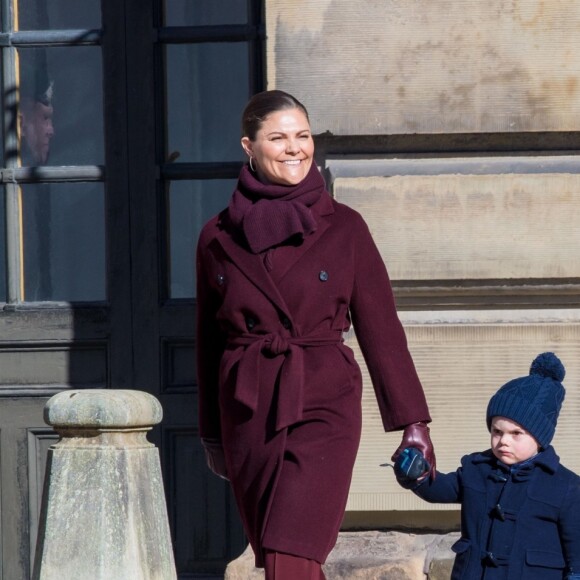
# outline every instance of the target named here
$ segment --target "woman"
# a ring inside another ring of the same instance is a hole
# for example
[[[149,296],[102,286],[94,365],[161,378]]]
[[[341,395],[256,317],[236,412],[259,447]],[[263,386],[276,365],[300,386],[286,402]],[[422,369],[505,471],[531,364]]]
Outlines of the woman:
[[[246,532],[254,550],[257,567],[265,567],[267,580],[324,579],[321,567],[335,543],[343,516],[361,432],[361,374],[352,352],[342,341],[352,321],[373,382],[385,430],[403,430],[403,440],[395,456],[405,447],[419,447],[434,470],[435,462],[427,424],[431,418],[396,312],[387,271],[361,215],[331,198],[313,160],[314,146],[307,111],[299,101],[283,91],[267,91],[253,96],[243,112],[241,143],[250,161],[242,169],[228,208],[205,225],[199,238],[197,262],[198,298],[198,361],[200,433],[211,470],[230,480]]]

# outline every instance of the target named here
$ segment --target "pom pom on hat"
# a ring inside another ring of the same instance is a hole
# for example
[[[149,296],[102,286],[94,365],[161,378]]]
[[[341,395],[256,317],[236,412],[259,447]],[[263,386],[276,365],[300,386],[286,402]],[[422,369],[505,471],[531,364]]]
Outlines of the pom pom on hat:
[[[554,435],[558,417],[565,395],[565,389],[561,383],[565,375],[565,369],[562,363],[554,353],[546,352],[537,356],[531,364],[529,375],[511,380],[499,389],[489,402],[486,416],[488,429],[491,430],[491,421],[494,416],[502,416],[518,423],[531,434],[542,448],[548,447]]]
[[[537,356],[532,363],[530,369],[530,375],[534,374],[551,378],[559,382],[563,381],[565,374],[565,369],[559,358],[554,353],[546,352]]]

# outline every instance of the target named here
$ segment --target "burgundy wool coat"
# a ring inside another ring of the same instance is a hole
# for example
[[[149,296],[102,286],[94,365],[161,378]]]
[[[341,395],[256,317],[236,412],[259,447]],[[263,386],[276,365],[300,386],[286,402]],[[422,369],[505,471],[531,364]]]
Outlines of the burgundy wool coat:
[[[197,252],[199,421],[200,437],[222,439],[228,474],[246,531],[253,548],[258,566],[262,566],[264,548],[324,562],[336,541],[345,508],[361,431],[361,374],[352,352],[341,339],[352,323],[372,379],[385,430],[397,430],[410,423],[430,420],[428,409],[396,310],[386,269],[363,218],[351,208],[335,202],[326,191],[311,209],[317,221],[317,229],[300,244],[288,244],[256,256],[238,242],[229,225],[227,209],[205,225],[200,235]]]

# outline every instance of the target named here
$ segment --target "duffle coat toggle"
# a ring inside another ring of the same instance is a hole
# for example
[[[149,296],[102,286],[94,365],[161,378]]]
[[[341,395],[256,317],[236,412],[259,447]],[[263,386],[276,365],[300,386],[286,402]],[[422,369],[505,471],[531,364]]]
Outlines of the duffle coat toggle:
[[[498,502],[492,511],[493,515],[499,519],[501,521],[505,521],[506,519],[506,515],[501,505]]]
[[[304,389],[304,348],[337,345],[343,342],[342,331],[327,331],[303,336],[284,336],[278,333],[259,334],[249,333],[229,337],[228,344],[239,347],[230,364],[230,369],[239,361],[234,398],[253,411],[257,410],[259,395],[257,385],[259,385],[260,361],[263,355],[277,356],[284,355],[281,365],[276,418],[276,430],[281,430],[300,421],[303,413]]]

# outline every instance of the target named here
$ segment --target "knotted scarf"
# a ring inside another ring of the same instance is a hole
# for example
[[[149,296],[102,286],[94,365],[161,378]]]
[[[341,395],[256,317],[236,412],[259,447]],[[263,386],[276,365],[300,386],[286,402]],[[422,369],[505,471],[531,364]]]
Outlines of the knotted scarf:
[[[315,164],[313,162],[310,170],[304,179],[297,185],[264,184],[258,180],[247,164],[241,170],[236,188],[229,203],[229,213],[231,221],[235,228],[242,232],[252,252],[256,254],[282,243],[294,236],[306,237],[316,230],[316,220],[309,207],[318,201],[325,190],[325,183]]]

